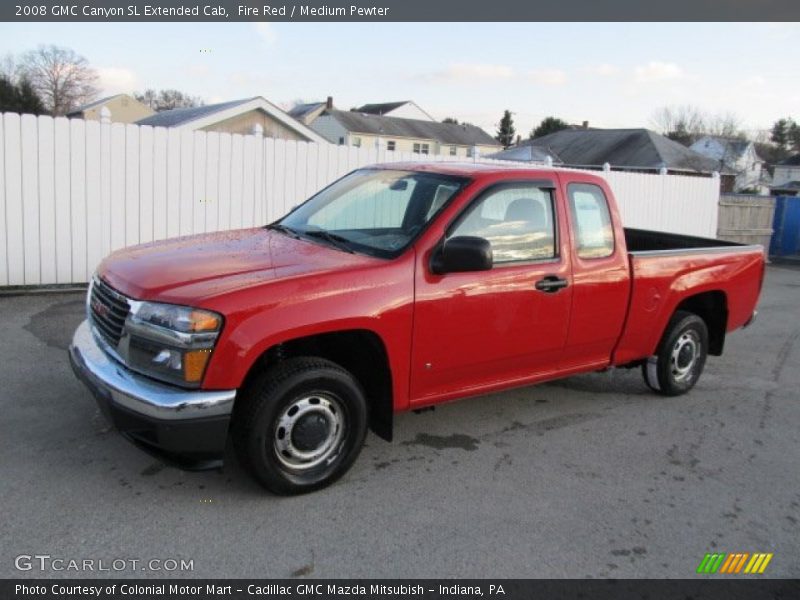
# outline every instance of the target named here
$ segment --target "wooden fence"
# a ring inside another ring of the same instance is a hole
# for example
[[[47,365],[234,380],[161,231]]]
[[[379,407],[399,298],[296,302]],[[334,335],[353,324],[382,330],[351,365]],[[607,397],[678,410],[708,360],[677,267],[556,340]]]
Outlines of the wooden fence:
[[[771,197],[752,195],[724,194],[720,196],[717,238],[747,244],[760,244],[764,246],[766,252],[769,248],[773,230],[773,220],[775,208],[775,199]]]
[[[6,113],[0,116],[0,286],[77,283],[86,282],[101,259],[116,248],[182,235],[252,226],[270,222],[329,183],[357,167],[378,162],[417,160],[453,160],[442,156],[422,156],[382,150],[277,140],[269,138],[178,130]],[[615,172],[596,172],[606,177],[615,191],[626,225],[699,235],[716,235],[719,179]]]

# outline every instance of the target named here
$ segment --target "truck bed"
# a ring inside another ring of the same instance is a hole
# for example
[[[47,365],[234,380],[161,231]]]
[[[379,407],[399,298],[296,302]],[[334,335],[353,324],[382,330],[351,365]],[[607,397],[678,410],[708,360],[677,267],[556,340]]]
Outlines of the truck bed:
[[[728,332],[743,326],[751,317],[759,295],[764,269],[763,247],[756,245],[745,245],[728,241],[655,231],[624,228],[630,262],[631,294],[627,320],[614,356],[615,364],[622,364],[640,359],[653,353],[670,318],[690,289],[692,295],[705,294],[704,303],[719,299],[720,309],[709,318],[722,320]]]

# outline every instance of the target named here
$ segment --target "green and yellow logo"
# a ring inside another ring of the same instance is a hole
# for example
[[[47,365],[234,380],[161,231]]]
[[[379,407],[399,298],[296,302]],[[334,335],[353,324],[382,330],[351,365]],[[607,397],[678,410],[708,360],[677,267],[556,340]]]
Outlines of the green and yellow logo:
[[[696,571],[699,574],[763,574],[773,557],[773,553],[706,553]]]

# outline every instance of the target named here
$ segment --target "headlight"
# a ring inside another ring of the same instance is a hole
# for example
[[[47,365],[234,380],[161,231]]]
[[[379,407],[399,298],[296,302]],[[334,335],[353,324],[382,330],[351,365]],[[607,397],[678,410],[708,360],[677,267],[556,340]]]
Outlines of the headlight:
[[[128,336],[127,361],[131,368],[154,378],[184,386],[199,387],[223,322],[221,315],[210,311],[175,305],[146,302],[129,301],[131,308],[125,327]]]

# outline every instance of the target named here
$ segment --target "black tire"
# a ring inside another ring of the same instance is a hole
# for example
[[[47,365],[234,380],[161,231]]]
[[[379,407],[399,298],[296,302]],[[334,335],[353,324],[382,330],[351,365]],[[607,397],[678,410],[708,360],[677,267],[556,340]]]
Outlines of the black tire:
[[[232,429],[233,441],[239,460],[258,482],[273,493],[284,495],[299,494],[317,490],[333,483],[351,467],[361,450],[367,431],[367,402],[360,384],[350,373],[331,361],[310,357],[298,357],[282,361],[254,379],[237,400]]]
[[[694,387],[703,371],[708,353],[708,331],[705,322],[696,314],[678,310],[670,320],[655,355],[642,366],[642,372],[645,382],[653,391],[666,396],[675,396],[685,394]]]

